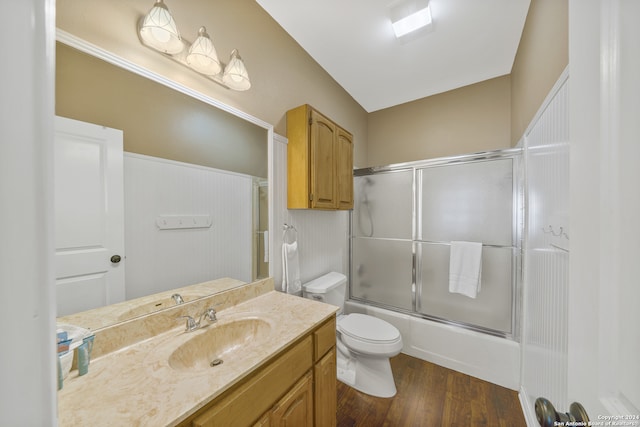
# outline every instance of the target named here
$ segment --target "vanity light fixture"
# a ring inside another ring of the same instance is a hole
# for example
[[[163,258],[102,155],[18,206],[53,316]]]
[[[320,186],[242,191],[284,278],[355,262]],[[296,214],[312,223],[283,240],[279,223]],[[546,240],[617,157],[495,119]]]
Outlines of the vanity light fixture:
[[[181,38],[174,20],[167,7],[162,0],[156,0],[155,4],[142,21],[139,32],[141,39],[149,46],[164,53],[171,54],[176,54],[181,52],[184,47]]]
[[[246,68],[237,50],[235,48],[231,54],[230,62],[225,69],[223,77],[223,82],[232,89],[242,91],[249,89],[251,85]]]
[[[246,91],[252,86],[245,66],[236,48],[232,51],[228,66],[219,61],[216,50],[204,26],[199,28],[197,39],[191,44],[181,37],[174,20],[163,0],[155,0],[155,4],[146,16],[139,21],[138,35],[142,44],[165,55],[179,63],[203,75],[217,83],[227,88],[238,91]]]
[[[190,67],[199,72],[206,75],[214,75],[219,74],[222,68],[218,59],[216,50],[207,32],[205,27],[201,27],[198,32],[198,36],[189,49],[189,52],[186,58],[187,63]]]
[[[399,39],[418,30],[427,29],[432,25],[432,19],[430,6],[428,0],[410,0],[397,3],[390,9],[391,20],[393,29],[395,36]]]

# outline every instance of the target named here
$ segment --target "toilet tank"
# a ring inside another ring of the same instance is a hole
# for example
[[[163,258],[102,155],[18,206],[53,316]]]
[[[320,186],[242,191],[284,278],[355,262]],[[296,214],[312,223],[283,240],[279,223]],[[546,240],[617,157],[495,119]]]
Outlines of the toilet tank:
[[[347,280],[345,275],[335,272],[331,272],[313,280],[303,285],[303,297],[338,306],[340,309],[338,313],[342,313],[345,298],[346,284]]]

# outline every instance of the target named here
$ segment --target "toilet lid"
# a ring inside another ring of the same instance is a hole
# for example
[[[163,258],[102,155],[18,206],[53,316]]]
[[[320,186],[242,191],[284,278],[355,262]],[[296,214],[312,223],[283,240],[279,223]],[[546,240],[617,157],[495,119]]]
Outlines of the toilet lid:
[[[343,333],[353,338],[373,342],[390,342],[395,341],[400,337],[400,333],[394,326],[383,320],[372,316],[357,313],[353,313],[342,317],[336,327]]]

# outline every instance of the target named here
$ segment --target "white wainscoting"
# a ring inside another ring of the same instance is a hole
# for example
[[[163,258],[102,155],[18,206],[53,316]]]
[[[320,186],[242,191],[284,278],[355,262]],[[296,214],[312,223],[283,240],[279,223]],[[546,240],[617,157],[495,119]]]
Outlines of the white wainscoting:
[[[126,299],[130,299],[221,277],[228,277],[250,282],[252,270],[252,180],[250,176],[199,166],[125,152],[124,161],[125,211]],[[156,223],[160,216],[210,216],[212,226],[202,228],[160,229]]]
[[[538,426],[534,412],[535,398],[544,397],[550,400],[559,412],[568,412],[567,392],[568,382],[568,333],[569,239],[571,235],[569,216],[569,86],[568,73],[564,72],[525,134],[524,140],[526,171],[526,186],[527,212],[525,245],[522,347],[522,370],[521,401],[529,426]]]

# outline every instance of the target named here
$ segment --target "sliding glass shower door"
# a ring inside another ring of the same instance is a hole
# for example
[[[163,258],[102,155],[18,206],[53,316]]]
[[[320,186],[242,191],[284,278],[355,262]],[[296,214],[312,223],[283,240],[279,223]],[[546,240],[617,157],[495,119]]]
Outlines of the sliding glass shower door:
[[[365,169],[356,171],[354,210],[352,214],[351,248],[352,252],[351,299],[503,336],[513,336],[520,253],[518,244],[520,217],[517,174],[520,150],[504,150],[480,156],[468,156],[392,166],[383,169]],[[481,289],[475,299],[449,291],[449,262],[452,241],[482,242],[482,271]]]
[[[513,158],[498,159],[458,163],[447,165],[418,168],[417,173],[420,200],[419,229],[417,234],[418,282],[416,311],[423,314],[507,333],[511,331],[513,290],[513,266],[515,245],[514,234],[514,201]],[[481,289],[475,299],[449,292],[449,255],[452,241],[482,242],[482,258]]]
[[[413,310],[412,282],[413,244],[413,170],[402,170],[359,177],[354,180],[354,210],[352,214],[352,262],[353,268],[351,293],[352,297],[399,309]]]

